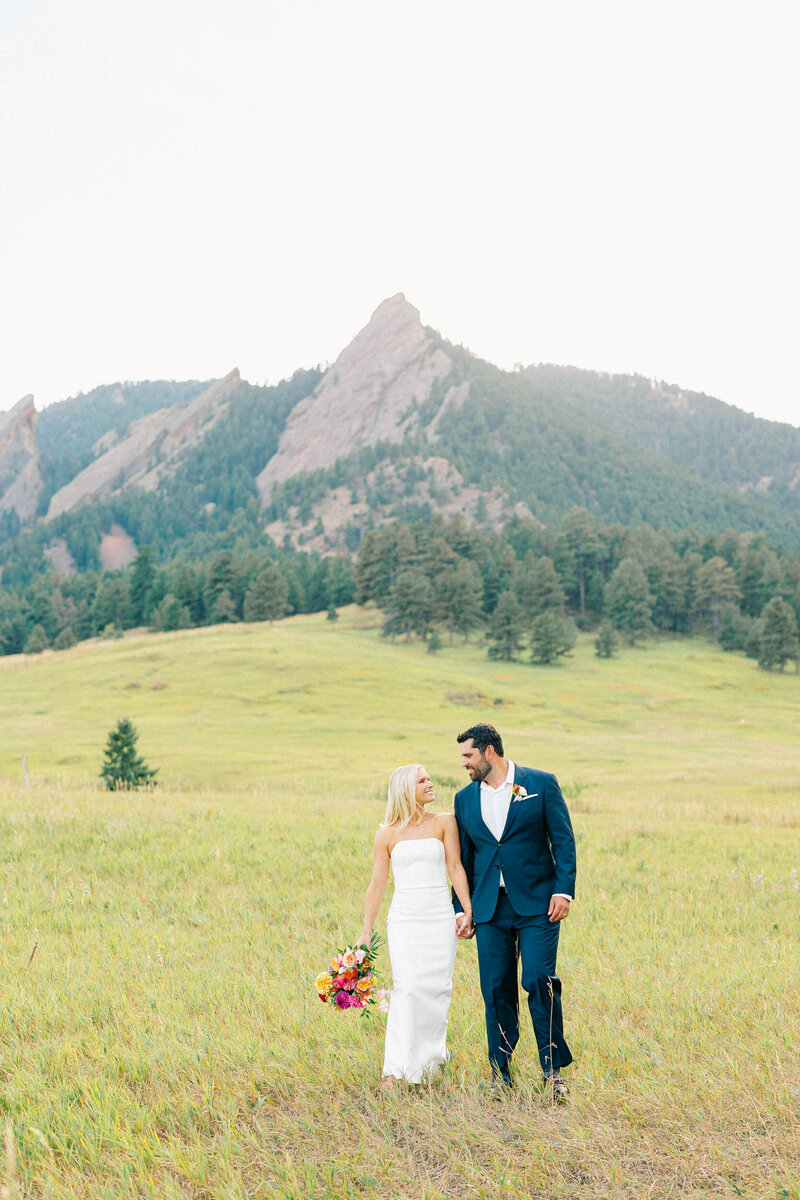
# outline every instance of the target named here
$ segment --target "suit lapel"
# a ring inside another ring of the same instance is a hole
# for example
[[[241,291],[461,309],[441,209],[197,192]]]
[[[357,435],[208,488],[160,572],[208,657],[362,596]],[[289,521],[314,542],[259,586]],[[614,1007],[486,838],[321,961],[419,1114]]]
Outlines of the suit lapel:
[[[482,815],[480,785],[479,781],[475,781],[471,786],[471,799],[473,807],[474,817],[474,821],[478,828],[483,830],[493,842],[497,841],[494,835],[485,822]]]
[[[515,769],[514,782],[512,786],[512,795],[509,806],[506,822],[501,835],[501,841],[505,838],[513,824],[516,817],[516,812],[519,802],[515,802],[513,796],[513,787],[519,786],[527,793],[527,788],[525,783],[523,770],[517,765]]]

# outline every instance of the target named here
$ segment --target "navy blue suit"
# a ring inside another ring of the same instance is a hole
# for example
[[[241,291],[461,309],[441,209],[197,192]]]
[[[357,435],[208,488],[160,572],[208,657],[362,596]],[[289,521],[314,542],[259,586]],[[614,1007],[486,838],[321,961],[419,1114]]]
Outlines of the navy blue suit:
[[[481,818],[480,783],[471,783],[456,794],[454,808],[460,836],[461,855],[472,897],[478,949],[481,988],[485,1005],[489,1057],[493,1070],[508,1080],[510,1059],[519,1036],[517,961],[522,958],[522,986],[528,993],[528,1003],[543,1070],[548,1074],[573,1061],[563,1036],[560,985],[555,969],[560,923],[550,923],[547,913],[553,893],[575,894],[576,861],[574,836],[568,810],[554,774],[516,765],[514,783],[527,795],[510,803],[506,824],[498,841]],[[502,871],[505,892],[498,887]],[[462,909],[454,895],[456,911]]]

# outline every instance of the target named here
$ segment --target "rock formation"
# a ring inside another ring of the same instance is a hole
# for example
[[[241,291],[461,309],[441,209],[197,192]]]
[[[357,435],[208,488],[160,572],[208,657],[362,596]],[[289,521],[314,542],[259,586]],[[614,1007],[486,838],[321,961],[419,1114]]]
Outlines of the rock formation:
[[[37,417],[32,395],[26,395],[8,413],[0,413],[0,510],[15,509],[23,523],[33,522],[43,483],[39,469],[39,458],[35,435],[35,429]]]
[[[429,398],[434,385],[448,376],[452,366],[451,359],[422,326],[418,310],[400,293],[382,302],[368,323],[330,367],[314,391],[292,411],[277,450],[257,479],[262,498],[267,501],[275,484],[297,473],[326,467],[363,446],[382,441],[400,441],[418,425],[417,408]]]
[[[47,520],[75,508],[88,499],[102,496],[124,487],[134,486],[153,491],[164,474],[171,470],[179,457],[204,437],[226,409],[241,382],[238,370],[234,370],[187,404],[177,404],[140,418],[121,437],[112,432],[104,436],[97,444],[98,457],[51,498]]]

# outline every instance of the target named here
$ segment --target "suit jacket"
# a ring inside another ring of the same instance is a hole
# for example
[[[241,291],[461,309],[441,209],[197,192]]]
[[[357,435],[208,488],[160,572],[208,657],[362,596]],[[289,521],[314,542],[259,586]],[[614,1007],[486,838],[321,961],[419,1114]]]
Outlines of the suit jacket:
[[[507,822],[498,842],[481,816],[480,783],[473,782],[456,793],[454,807],[460,837],[461,855],[473,901],[474,922],[490,922],[497,904],[501,871],[510,903],[520,917],[546,914],[553,893],[575,894],[576,864],[575,840],[567,807],[555,776],[547,772],[516,766],[514,783],[524,789],[528,798],[510,801]],[[454,895],[455,911],[461,911],[461,905]]]

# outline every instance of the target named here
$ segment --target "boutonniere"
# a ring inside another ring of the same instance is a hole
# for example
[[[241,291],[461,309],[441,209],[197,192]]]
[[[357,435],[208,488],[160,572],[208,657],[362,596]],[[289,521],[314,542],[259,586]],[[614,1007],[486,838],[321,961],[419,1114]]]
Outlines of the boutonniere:
[[[514,803],[530,798],[529,795],[524,788],[517,784],[512,787],[512,803]]]

